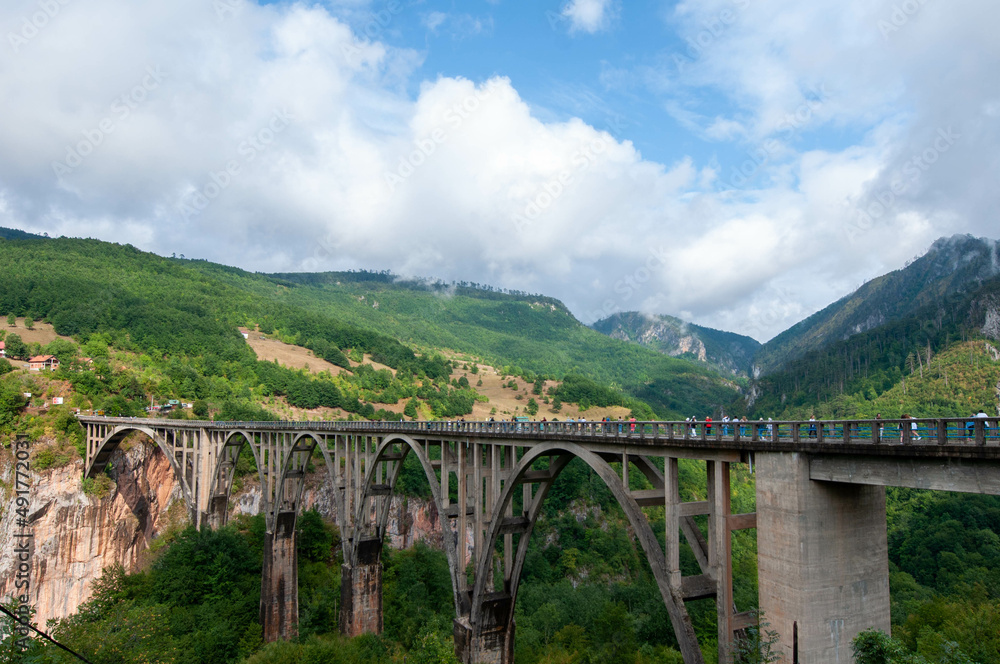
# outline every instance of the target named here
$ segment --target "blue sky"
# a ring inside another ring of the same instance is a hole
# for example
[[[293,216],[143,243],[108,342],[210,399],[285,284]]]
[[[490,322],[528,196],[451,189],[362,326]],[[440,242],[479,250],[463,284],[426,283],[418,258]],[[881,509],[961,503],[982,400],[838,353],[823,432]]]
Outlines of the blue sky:
[[[871,278],[904,265],[941,236],[962,233],[996,237],[1000,156],[1000,46],[992,28],[1000,23],[1000,4],[985,0],[692,0],[421,1],[339,0],[311,3],[196,0],[66,3],[12,0],[0,9],[0,225],[59,235],[92,237],[264,271],[389,269],[402,275],[487,283],[561,298],[584,323],[628,309],[663,313],[766,340]]]

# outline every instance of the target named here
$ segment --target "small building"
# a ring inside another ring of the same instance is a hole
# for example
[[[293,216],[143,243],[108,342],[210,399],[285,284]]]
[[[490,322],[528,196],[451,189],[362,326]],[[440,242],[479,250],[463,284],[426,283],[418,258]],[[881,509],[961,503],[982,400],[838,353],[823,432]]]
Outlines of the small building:
[[[53,371],[58,369],[60,365],[59,360],[55,357],[51,355],[41,355],[29,358],[29,369],[32,371],[37,371],[48,370]]]
[[[4,341],[0,341],[0,358],[4,358],[6,357],[5,352],[5,343]]]

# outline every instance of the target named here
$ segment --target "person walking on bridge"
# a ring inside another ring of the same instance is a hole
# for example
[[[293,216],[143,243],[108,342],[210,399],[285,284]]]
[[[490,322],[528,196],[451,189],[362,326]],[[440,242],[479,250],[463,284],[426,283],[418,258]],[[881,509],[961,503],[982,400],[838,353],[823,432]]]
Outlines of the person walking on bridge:
[[[989,438],[989,422],[985,420],[987,420],[988,416],[983,408],[980,408],[977,414],[975,415],[976,419],[982,419],[983,423],[984,441]]]

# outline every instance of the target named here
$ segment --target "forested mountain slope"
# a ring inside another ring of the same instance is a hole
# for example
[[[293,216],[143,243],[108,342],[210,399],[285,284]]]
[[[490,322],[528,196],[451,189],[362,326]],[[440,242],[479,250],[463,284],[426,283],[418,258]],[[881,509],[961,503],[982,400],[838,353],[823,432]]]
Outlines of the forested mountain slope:
[[[41,239],[44,237],[16,229],[12,229],[4,227],[0,227],[0,239]]]
[[[607,337],[578,322],[560,301],[545,296],[503,292],[472,284],[403,280],[388,273],[358,272],[340,273],[256,275],[200,261],[190,266],[234,285],[266,296],[286,305],[386,334],[415,346],[425,348],[446,348],[476,355],[495,366],[508,367],[513,374],[528,372],[561,378],[568,374],[579,374],[643,400],[662,416],[682,417],[691,413],[707,414],[724,405],[739,392],[735,385],[707,367]]]
[[[773,338],[758,351],[754,361],[765,375],[784,368],[791,362],[814,350],[821,349],[833,343],[913,315],[921,307],[933,306],[943,298],[975,290],[984,282],[1000,274],[1000,243],[994,240],[963,235],[938,239],[926,254],[904,268],[874,279],[846,297],[832,304]]]
[[[651,315],[638,312],[621,312],[596,322],[591,326],[596,330],[613,338],[636,343],[673,357],[680,357],[708,364],[727,374],[745,376],[749,374],[754,356],[761,345],[758,341],[746,336],[696,325],[668,315]]]
[[[182,356],[202,376],[231,376],[239,372],[223,365],[253,358],[237,330],[238,326],[256,327],[313,350],[316,355],[344,367],[347,351],[361,352],[386,365],[415,374],[442,375],[443,362],[432,359],[437,348],[472,354],[517,375],[543,374],[555,379],[576,374],[613,388],[594,392],[593,405],[603,405],[617,389],[649,402],[662,418],[691,412],[708,413],[736,397],[736,388],[705,367],[606,337],[577,322],[560,302],[540,296],[503,293],[473,287],[397,283],[391,275],[371,273],[267,276],[205,262],[165,258],[131,248],[95,240],[57,239],[0,240],[0,312],[50,321],[59,333],[85,339],[95,333],[108,333],[113,344],[155,357]],[[424,348],[420,356],[408,344]]]
[[[752,388],[749,409],[751,413],[766,416],[784,412],[799,412],[843,395],[857,395],[870,401],[896,386],[904,377],[923,372],[935,355],[962,341],[977,338],[1000,340],[1000,277],[994,277],[970,292],[946,295],[916,309],[908,316],[814,350],[789,363],[781,370],[764,376]]]

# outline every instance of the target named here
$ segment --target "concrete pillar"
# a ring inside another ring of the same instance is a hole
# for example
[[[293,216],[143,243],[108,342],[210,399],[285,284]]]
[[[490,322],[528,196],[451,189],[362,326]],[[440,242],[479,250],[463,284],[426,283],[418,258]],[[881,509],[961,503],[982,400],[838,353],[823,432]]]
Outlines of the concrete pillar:
[[[798,453],[756,453],[757,524],[760,608],[765,619],[780,636],[780,649],[788,662],[797,661],[813,664],[848,664],[852,661],[850,641],[862,630],[873,627],[889,632],[890,621],[885,487],[813,481],[809,479],[809,456]],[[793,660],[793,631],[797,628],[797,660]]]
[[[262,626],[264,642],[271,642],[281,639],[289,639],[297,636],[298,615],[297,560],[295,529],[296,514],[292,512],[284,512],[276,514],[274,532],[265,534],[260,612],[260,622]]]
[[[505,595],[485,601],[480,614],[481,625],[473,626],[467,617],[462,617],[455,620],[453,634],[457,659],[463,664],[514,664],[514,621],[510,598]]]
[[[228,518],[228,499],[226,495],[221,495],[212,498],[209,503],[209,511],[203,515],[202,522],[207,524],[212,530],[218,530],[227,524]]]
[[[341,606],[339,620],[341,634],[348,636],[357,636],[364,633],[381,634],[383,627],[382,596],[382,568],[381,559],[382,541],[377,539],[359,541],[355,565],[343,564],[342,569],[341,596]]]

